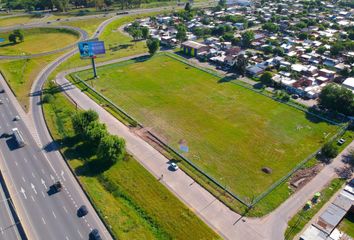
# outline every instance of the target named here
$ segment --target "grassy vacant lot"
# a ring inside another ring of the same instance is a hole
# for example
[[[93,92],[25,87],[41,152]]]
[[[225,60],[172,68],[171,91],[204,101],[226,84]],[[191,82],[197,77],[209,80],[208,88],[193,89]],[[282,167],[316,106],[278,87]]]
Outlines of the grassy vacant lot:
[[[4,33],[0,33],[0,37],[7,39],[5,42],[0,44],[0,54],[5,55],[12,55],[33,54],[47,52],[62,48],[74,43],[74,42],[78,40],[79,35],[75,32],[70,30],[63,29],[43,28],[35,28],[31,29],[27,29],[23,30],[25,39],[24,41],[16,44],[13,44],[8,41],[8,37],[11,32]]]
[[[350,236],[350,237],[354,238],[354,213],[349,213],[342,221],[339,226],[340,230],[344,232]]]
[[[55,139],[62,142],[62,151],[66,157],[72,169],[77,172],[80,180],[94,204],[109,226],[117,239],[218,239],[218,236],[209,228],[192,212],[175,197],[134,159],[130,158],[126,161],[119,162],[103,173],[93,173],[88,169],[84,167],[84,160],[88,158],[87,151],[73,135],[73,130],[71,125],[70,116],[74,113],[75,109],[73,105],[60,93],[55,93],[51,102],[43,106],[47,123],[52,134]]]
[[[160,136],[174,148],[178,149],[180,140],[185,140],[191,151],[184,154],[201,168],[241,197],[250,200],[257,196],[292,169],[298,163],[323,144],[324,136],[332,134],[337,128],[294,109],[231,83],[221,83],[218,78],[166,56],[158,56],[146,61],[133,64],[118,64],[106,66],[98,69],[100,78],[94,82],[95,87],[105,95]],[[92,74],[89,70],[78,74],[83,79],[89,79]],[[273,170],[271,174],[262,173],[262,167],[268,167]]]
[[[30,91],[32,84],[35,78],[43,68],[45,66],[60,56],[62,53],[55,54],[36,58],[19,60],[0,60],[0,70],[9,84],[23,108],[27,111],[29,106],[29,99],[28,95]]]
[[[29,16],[11,16],[3,18],[0,19],[0,25],[1,27],[5,27],[15,25],[22,24],[30,22],[40,21],[40,18],[35,18],[31,16],[27,15]]]
[[[308,210],[301,209],[288,223],[288,227],[285,233],[285,239],[288,240],[292,240],[297,234],[301,232],[304,227],[322,207],[342,186],[345,181],[346,180],[340,179],[335,179],[331,181],[331,182],[326,188],[321,191],[321,197],[319,202],[310,209]],[[310,201],[312,196],[308,196]]]
[[[107,17],[97,17],[99,18],[81,19],[83,20],[71,21],[67,21],[69,22],[63,21],[52,24],[54,25],[58,25],[69,26],[78,27],[86,31],[89,35],[90,36],[94,33],[98,26],[104,21],[108,19]]]

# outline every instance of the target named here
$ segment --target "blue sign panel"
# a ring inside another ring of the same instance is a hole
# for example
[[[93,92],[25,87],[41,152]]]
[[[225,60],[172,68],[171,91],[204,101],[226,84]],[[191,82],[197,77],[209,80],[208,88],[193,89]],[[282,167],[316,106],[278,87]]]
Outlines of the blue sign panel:
[[[5,39],[4,38],[0,38],[0,42],[5,42]]]
[[[80,53],[80,57],[83,58],[89,58],[93,57],[97,55],[105,54],[105,49],[104,42],[102,41],[88,41],[84,42],[80,42],[79,41],[78,46]]]

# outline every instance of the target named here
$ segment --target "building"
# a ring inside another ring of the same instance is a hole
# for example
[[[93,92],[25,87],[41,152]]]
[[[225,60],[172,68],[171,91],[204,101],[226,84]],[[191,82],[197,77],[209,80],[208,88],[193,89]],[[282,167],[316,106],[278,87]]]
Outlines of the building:
[[[351,78],[347,78],[342,84],[343,86],[353,91],[354,91],[354,77],[349,77]]]
[[[183,52],[188,55],[197,57],[199,53],[203,52],[208,50],[210,48],[207,45],[203,44],[193,41],[186,41],[182,43]]]

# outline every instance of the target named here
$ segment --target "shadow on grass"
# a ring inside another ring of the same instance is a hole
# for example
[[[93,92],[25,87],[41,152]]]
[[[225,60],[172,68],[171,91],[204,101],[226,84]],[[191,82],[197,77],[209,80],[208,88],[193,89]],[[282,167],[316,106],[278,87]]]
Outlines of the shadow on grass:
[[[227,83],[233,80],[235,80],[234,76],[226,76],[218,80],[218,83]]]
[[[339,124],[348,122],[348,118],[344,116],[340,116],[339,114],[333,112],[325,111],[321,110],[317,105],[310,107],[306,113],[306,119],[314,123],[316,123],[327,122],[328,124],[335,125],[335,123]],[[321,116],[322,117],[317,117],[317,116]]]
[[[119,44],[121,45],[110,47],[109,50],[111,50],[113,52],[120,51],[118,50],[126,49],[133,46],[133,44]]]

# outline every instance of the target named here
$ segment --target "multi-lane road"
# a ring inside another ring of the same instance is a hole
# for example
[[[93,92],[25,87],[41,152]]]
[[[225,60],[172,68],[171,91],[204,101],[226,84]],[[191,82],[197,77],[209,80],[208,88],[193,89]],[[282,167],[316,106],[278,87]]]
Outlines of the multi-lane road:
[[[82,190],[66,165],[64,161],[57,162],[59,152],[55,151],[55,145],[50,143],[39,147],[23,120],[14,121],[14,117],[19,114],[18,109],[12,101],[14,97],[9,95],[13,94],[4,86],[0,85],[0,89],[6,88],[5,93],[0,93],[0,98],[3,104],[0,105],[0,129],[1,133],[0,146],[0,165],[11,196],[23,226],[29,239],[73,240],[88,239],[90,231],[95,228],[99,229],[101,234],[104,239],[111,239],[111,237],[91,206]],[[19,148],[11,134],[12,128],[17,127],[26,141],[25,147]],[[58,180],[62,182],[63,186],[62,191],[51,195],[48,194],[49,187]],[[82,205],[87,205],[89,212],[87,216],[80,218],[77,215],[77,210]]]

